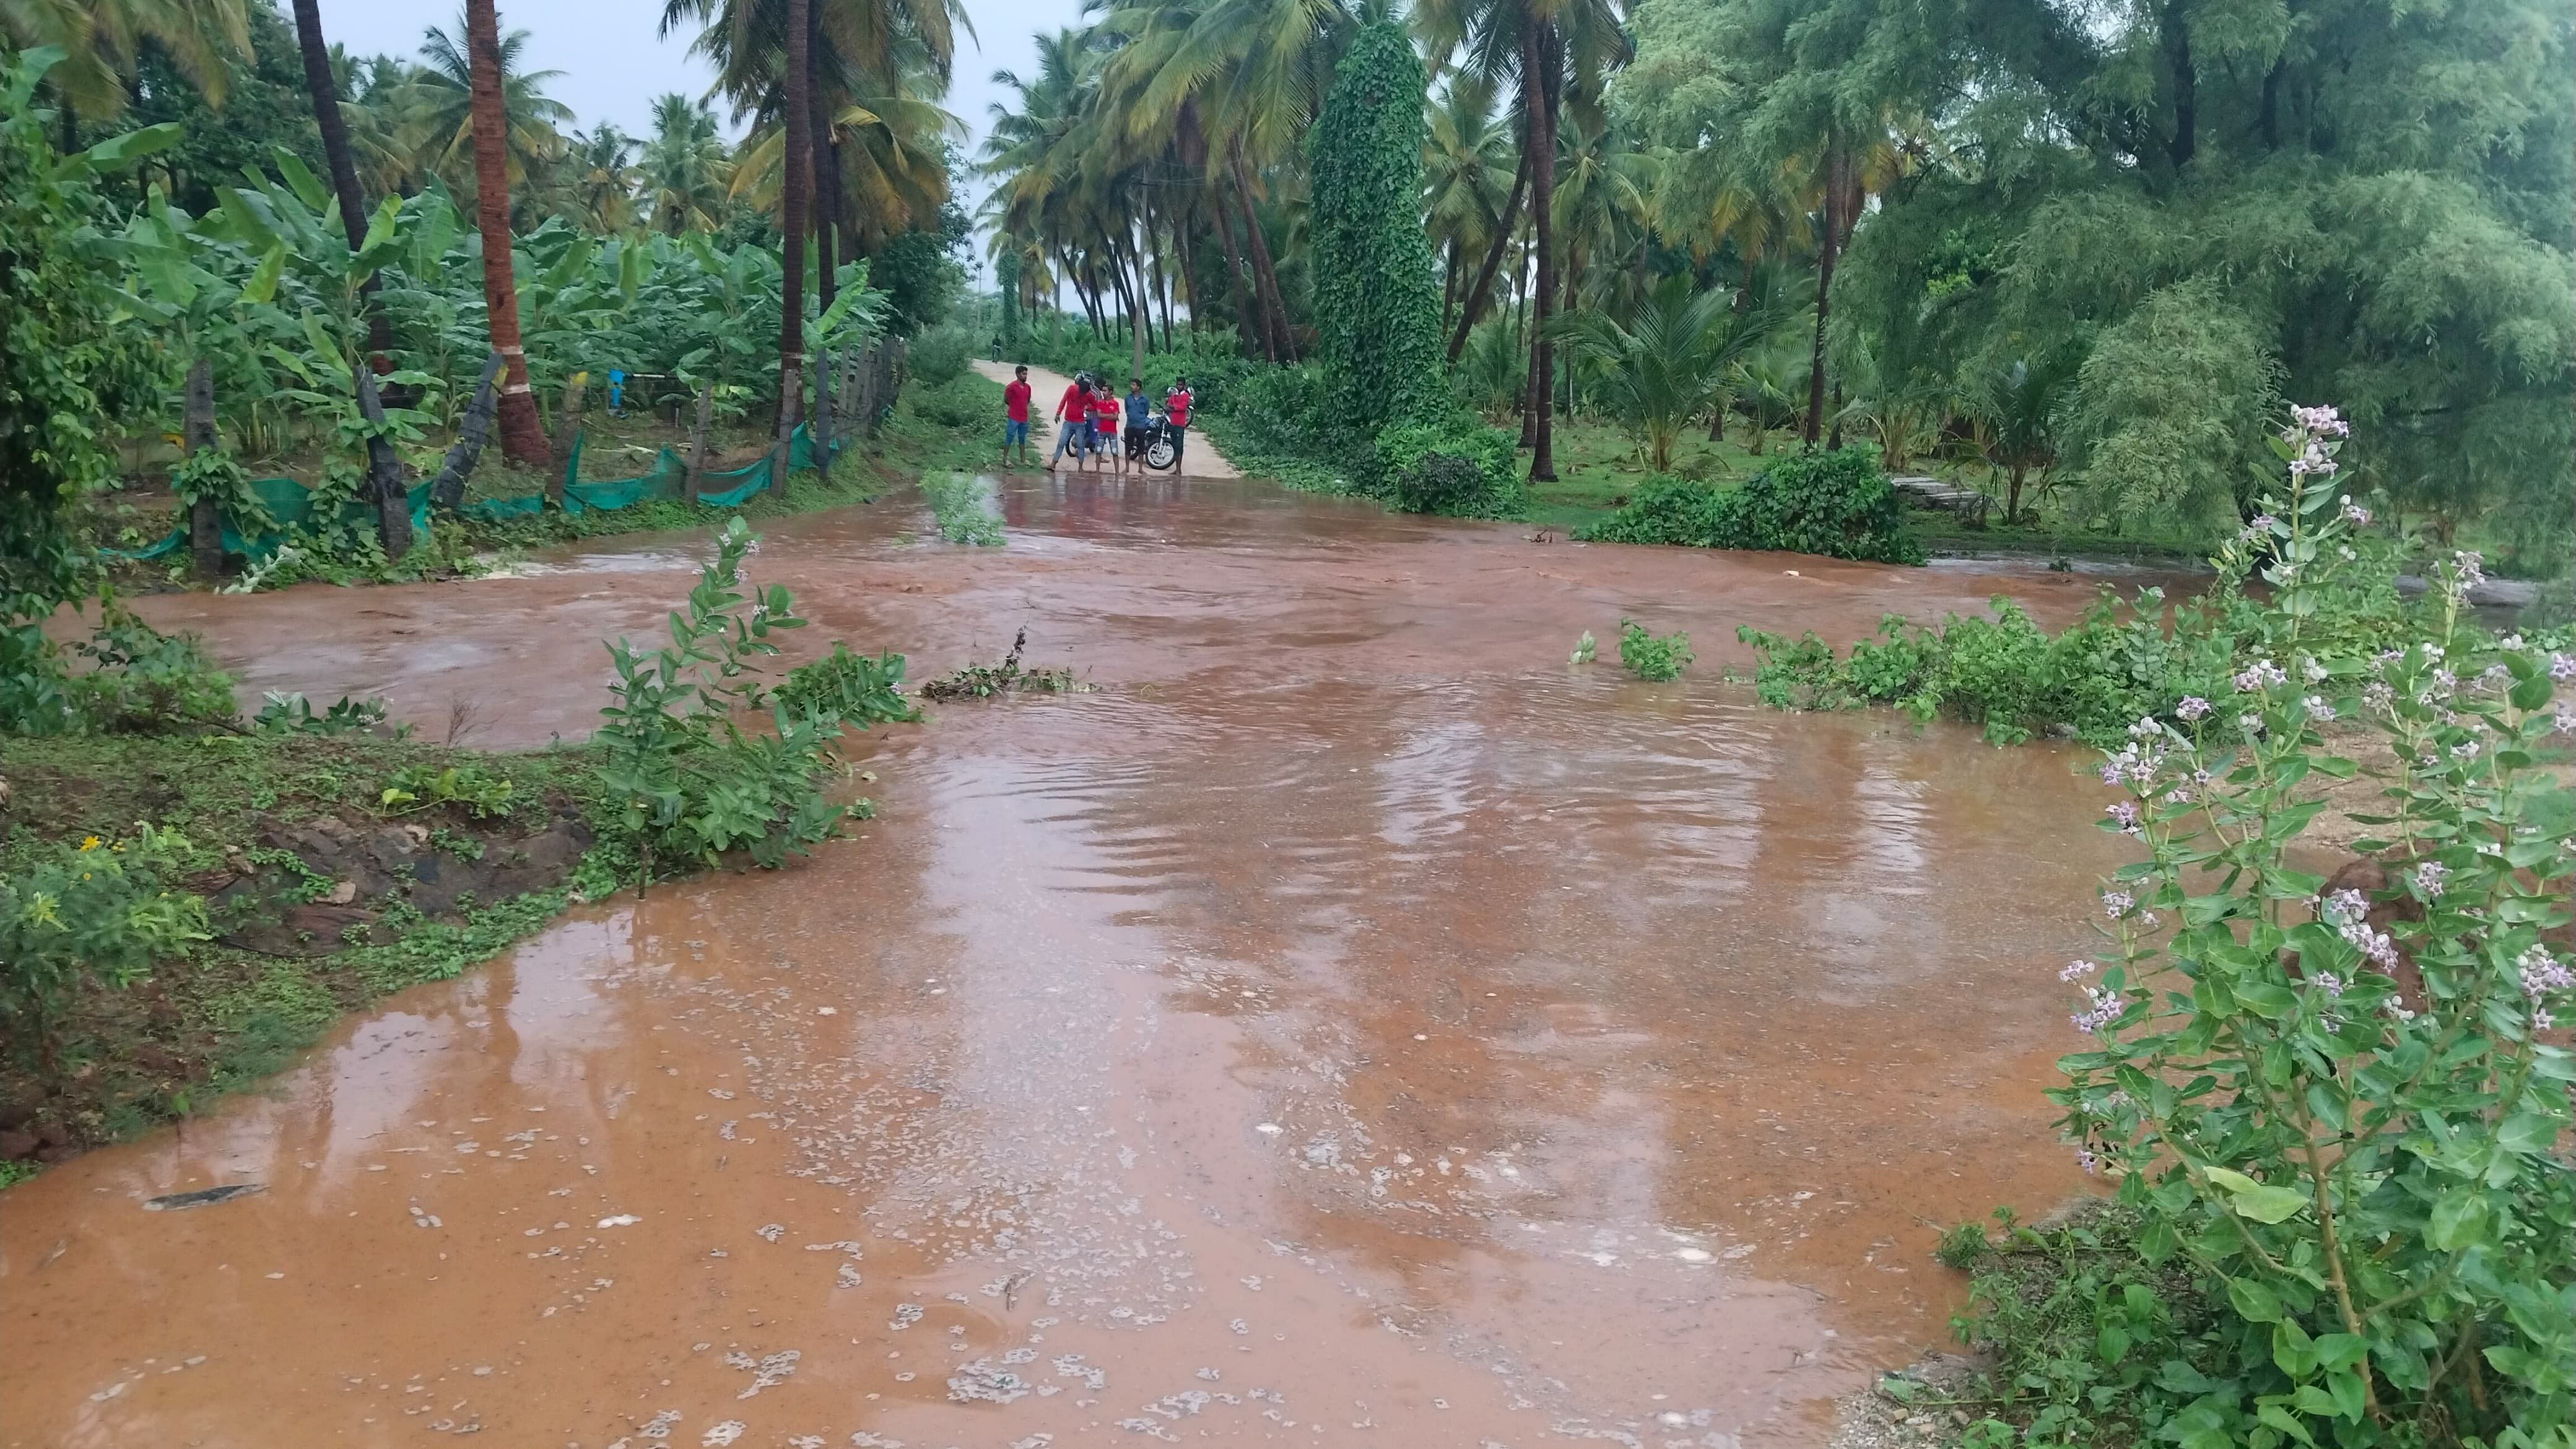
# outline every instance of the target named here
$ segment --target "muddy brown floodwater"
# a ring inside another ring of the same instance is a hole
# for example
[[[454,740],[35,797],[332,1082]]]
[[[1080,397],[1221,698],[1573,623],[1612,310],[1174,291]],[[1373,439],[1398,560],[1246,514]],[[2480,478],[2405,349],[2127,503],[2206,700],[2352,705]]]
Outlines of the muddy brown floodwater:
[[[420,1445],[471,1431],[507,1446],[1032,1446],[1180,1442],[1332,1446],[1815,1445],[1836,1397],[1941,1340],[1961,1288],[1927,1256],[1939,1225],[2081,1190],[2041,1092],[2072,1038],[2054,968],[2086,947],[2087,886],[2114,858],[2067,750],[2001,750],[1885,714],[1786,716],[1717,677],[1738,621],[1846,638],[2010,590],[2060,620],[2088,596],[2088,579],[1530,542],[1521,530],[1410,519],[1249,483],[1008,480],[1006,550],[942,547],[911,502],[771,523],[755,573],[793,586],[827,639],[908,652],[918,676],[997,655],[1025,624],[1036,663],[1074,665],[1098,692],[958,705],[857,743],[883,815],[784,873],[713,876],[583,909],[484,970],[390,999],[273,1083],[174,1130],[64,1165],[0,1197],[0,1444],[32,1446]],[[706,542],[674,535],[539,559],[519,576],[434,586],[146,600],[156,623],[201,629],[250,689],[383,693],[433,736],[461,716],[489,746],[580,735],[603,696],[602,634],[656,629]],[[1638,684],[1609,662],[1620,614],[1693,634],[1702,662],[1679,684]],[[237,1182],[265,1191],[186,1211],[145,1211],[146,1198]],[[1582,629],[1603,639],[1603,664],[1563,662]]]

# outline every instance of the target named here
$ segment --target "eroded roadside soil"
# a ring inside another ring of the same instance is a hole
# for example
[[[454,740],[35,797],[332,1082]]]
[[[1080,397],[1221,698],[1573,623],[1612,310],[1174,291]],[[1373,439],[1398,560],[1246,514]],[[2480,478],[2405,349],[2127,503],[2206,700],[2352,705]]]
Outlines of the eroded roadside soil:
[[[2070,755],[1872,715],[1782,716],[1718,679],[1737,622],[1843,640],[2010,590],[2052,623],[2073,615],[2092,580],[1529,542],[1520,530],[1409,519],[1251,484],[1073,478],[1005,481],[1006,550],[946,548],[904,504],[780,521],[754,562],[816,618],[801,652],[838,638],[910,654],[916,678],[999,653],[1025,625],[1035,666],[1073,665],[1097,692],[953,706],[857,745],[881,818],[785,873],[718,877],[590,907],[478,974],[394,998],[274,1084],[172,1131],[72,1162],[0,1197],[0,1445],[412,1445],[471,1431],[508,1445],[1033,1446],[1154,1441],[1305,1445],[1818,1444],[1837,1395],[1941,1342],[1959,1286],[1927,1256],[1938,1227],[2008,1201],[2035,1212],[2080,1187],[2040,1092],[2070,1038],[2054,969],[2085,946],[2086,887],[2114,858]],[[144,601],[155,624],[200,629],[249,688],[384,694],[431,733],[467,717],[485,746],[585,733],[607,677],[600,636],[651,631],[687,586],[702,539],[639,538],[468,584]],[[1692,633],[1699,669],[1669,686],[1563,662],[1579,631],[1612,640],[1620,615]],[[235,1182],[262,1191],[186,1211],[146,1211],[148,1198]]]

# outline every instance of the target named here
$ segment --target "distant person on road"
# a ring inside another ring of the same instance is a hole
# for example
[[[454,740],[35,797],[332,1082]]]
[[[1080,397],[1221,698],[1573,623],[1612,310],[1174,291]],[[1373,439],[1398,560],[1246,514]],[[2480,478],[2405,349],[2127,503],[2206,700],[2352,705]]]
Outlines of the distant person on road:
[[[1012,450],[1016,447],[1019,453],[1018,464],[1025,465],[1030,461],[1028,441],[1032,390],[1027,380],[1028,368],[1024,365],[1014,368],[1014,380],[1004,386],[1005,418],[1003,457],[1005,468],[1012,466]]]
[[[1174,386],[1167,395],[1165,402],[1166,419],[1171,435],[1174,453],[1173,470],[1176,475],[1181,474],[1184,437],[1193,401],[1185,375],[1176,375]]]
[[[1124,401],[1124,456],[1142,471],[1147,432],[1151,417],[1151,403],[1144,390],[1141,378],[1131,377],[1130,389]]]
[[[1104,378],[1098,383],[1093,402],[1096,446],[1115,471],[1121,474],[1125,471],[1124,450],[1119,446],[1121,403]]]
[[[1087,438],[1091,418],[1087,375],[1077,375],[1067,388],[1055,408],[1054,417],[1057,423],[1057,437],[1053,453],[1044,470],[1056,472],[1056,463],[1070,451],[1073,455],[1076,470],[1080,471],[1082,461],[1088,446]]]

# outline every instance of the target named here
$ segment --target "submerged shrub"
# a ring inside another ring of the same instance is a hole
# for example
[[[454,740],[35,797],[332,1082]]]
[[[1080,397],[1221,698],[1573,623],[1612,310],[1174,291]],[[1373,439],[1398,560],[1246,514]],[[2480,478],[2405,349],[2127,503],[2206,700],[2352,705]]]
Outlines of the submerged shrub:
[[[1374,482],[1368,491],[1379,493],[1400,511],[1456,517],[1498,519],[1522,517],[1527,506],[1518,474],[1515,439],[1498,429],[1414,424],[1390,429],[1376,437],[1374,448]]]
[[[1621,622],[1619,648],[1621,663],[1640,679],[1657,682],[1676,679],[1694,659],[1686,633],[1680,632],[1659,636],[1651,633],[1631,619],[1623,618]]]
[[[906,663],[905,656],[888,652],[876,658],[851,652],[843,642],[835,640],[826,657],[791,669],[773,695],[784,707],[812,716],[827,717],[864,729],[876,723],[918,721],[920,712],[901,693]]]

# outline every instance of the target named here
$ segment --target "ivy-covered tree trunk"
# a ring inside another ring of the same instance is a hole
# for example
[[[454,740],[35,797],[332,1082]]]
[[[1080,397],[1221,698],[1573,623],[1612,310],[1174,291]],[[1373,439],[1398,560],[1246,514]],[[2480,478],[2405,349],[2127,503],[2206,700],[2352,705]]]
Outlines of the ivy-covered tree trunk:
[[[458,438],[447,454],[430,490],[431,507],[452,511],[461,505],[467,480],[478,463],[497,409],[496,380],[503,371],[504,359],[497,351],[488,354],[477,386],[460,424]]]
[[[1363,27],[1335,69],[1335,79],[1308,142],[1312,179],[1310,211],[1319,348],[1334,417],[1369,437],[1390,426],[1437,422],[1447,406],[1434,261],[1420,218],[1427,79],[1408,32],[1392,23]]]
[[[775,482],[783,491],[786,438],[795,421],[803,359],[804,260],[807,242],[811,140],[811,34],[812,0],[787,0],[785,17],[784,128],[782,162],[782,309],[779,340],[779,464]]]
[[[683,499],[692,504],[698,503],[703,487],[712,417],[712,384],[705,384],[698,391],[683,486]]]
[[[194,457],[202,450],[216,448],[217,440],[211,360],[201,356],[192,362],[184,383],[182,444],[183,456]],[[210,580],[221,576],[223,556],[218,505],[212,497],[199,496],[190,502],[188,523],[192,562],[198,577]]]

